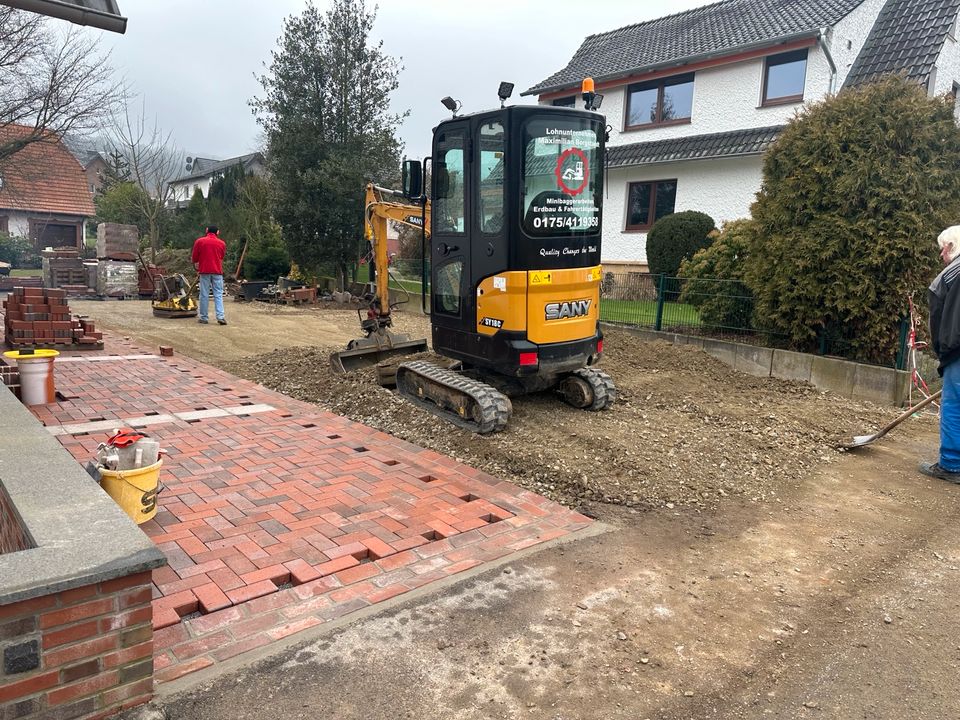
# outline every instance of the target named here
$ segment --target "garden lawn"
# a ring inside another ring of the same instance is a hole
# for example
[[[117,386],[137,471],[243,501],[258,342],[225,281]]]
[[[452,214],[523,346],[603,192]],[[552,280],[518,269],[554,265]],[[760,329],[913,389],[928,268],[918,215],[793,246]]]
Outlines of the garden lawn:
[[[602,299],[600,305],[600,321],[646,326],[655,326],[657,311],[657,302],[653,300],[641,300],[637,301],[610,299]],[[679,303],[667,302],[663,304],[663,311],[661,326],[674,328],[687,326],[698,327],[702,324],[699,313],[692,305]]]

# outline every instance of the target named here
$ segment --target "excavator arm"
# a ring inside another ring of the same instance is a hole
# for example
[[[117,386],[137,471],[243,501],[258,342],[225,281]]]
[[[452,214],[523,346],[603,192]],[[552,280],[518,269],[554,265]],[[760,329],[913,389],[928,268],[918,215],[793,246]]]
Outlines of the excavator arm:
[[[428,347],[426,339],[411,340],[407,335],[394,333],[390,329],[392,322],[389,295],[389,279],[387,243],[387,221],[395,221],[418,229],[425,228],[428,237],[430,232],[430,204],[427,200],[425,207],[409,204],[401,193],[368,183],[365,191],[364,214],[364,233],[372,248],[375,273],[376,294],[367,312],[367,318],[361,320],[361,328],[366,336],[351,341],[345,350],[331,354],[331,367],[337,372],[346,372],[366,367],[395,356],[413,354],[426,351]]]
[[[371,184],[366,185],[364,209],[364,237],[371,243],[376,274],[376,296],[374,300],[374,310],[385,325],[389,325],[390,306],[389,301],[389,284],[387,240],[387,222],[392,221],[417,229],[425,228],[427,238],[430,234],[430,203],[427,199],[425,208],[405,202],[406,198],[399,192]]]

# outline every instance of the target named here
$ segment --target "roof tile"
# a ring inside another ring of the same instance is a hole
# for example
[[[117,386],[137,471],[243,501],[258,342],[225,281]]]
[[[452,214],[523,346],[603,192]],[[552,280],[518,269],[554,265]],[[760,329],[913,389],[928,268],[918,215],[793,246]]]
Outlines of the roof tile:
[[[779,135],[784,125],[691,136],[607,147],[607,167],[613,168],[679,161],[763,154]]]
[[[862,50],[847,76],[845,87],[856,86],[873,80],[884,74],[904,73],[910,78],[926,84],[942,49],[944,41],[960,10],[960,0],[889,0],[881,12]]]
[[[864,0],[725,0],[702,7],[587,37],[566,67],[525,91],[524,95],[559,89],[578,84],[586,75],[598,80],[620,77],[648,68],[678,64],[687,59],[708,54],[729,54],[743,48],[808,33],[815,36],[823,26],[833,25],[861,4]]]
[[[84,169],[57,136],[49,135],[46,139],[30,144],[6,160],[0,169],[3,182],[0,188],[0,209],[91,216],[96,213]],[[32,132],[33,128],[13,124],[0,126],[0,144],[16,138],[23,138]]]

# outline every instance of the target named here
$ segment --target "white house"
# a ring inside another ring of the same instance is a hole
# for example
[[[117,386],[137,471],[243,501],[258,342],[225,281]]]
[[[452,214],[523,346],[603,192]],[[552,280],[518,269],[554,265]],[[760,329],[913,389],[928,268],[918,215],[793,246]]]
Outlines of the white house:
[[[761,184],[762,155],[799,108],[846,87],[867,82],[885,73],[904,73],[924,85],[931,95],[956,92],[960,85],[960,54],[955,33],[960,0],[724,0],[704,7],[587,37],[566,67],[524,92],[545,104],[574,105],[582,79],[591,76],[603,98],[601,109],[610,125],[603,227],[603,263],[612,268],[646,269],[646,233],[656,219],[679,210],[701,210],[720,222],[746,216]]]
[[[265,161],[262,153],[256,152],[224,160],[216,160],[198,157],[187,158],[186,169],[183,175],[170,183],[171,195],[168,204],[182,207],[186,205],[198,189],[204,198],[208,198],[211,183],[232,167],[242,164],[245,174],[266,175]]]

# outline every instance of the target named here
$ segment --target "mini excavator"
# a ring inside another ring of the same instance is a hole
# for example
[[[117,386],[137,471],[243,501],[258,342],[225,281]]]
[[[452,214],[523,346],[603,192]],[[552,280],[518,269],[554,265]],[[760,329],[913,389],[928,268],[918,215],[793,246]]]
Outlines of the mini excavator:
[[[430,159],[403,162],[403,193],[390,193],[408,202],[396,204],[407,213],[411,203],[420,211],[425,261],[430,263],[429,309],[434,352],[459,362],[458,368],[446,368],[420,359],[400,363],[395,374],[398,392],[413,403],[465,429],[486,435],[504,429],[512,412],[511,396],[554,389],[573,407],[596,411],[608,408],[618,396],[611,377],[596,367],[602,357],[603,339],[599,322],[602,192],[606,134],[605,118],[595,111],[599,99],[589,78],[583,88],[585,109],[534,105],[503,107],[513,86],[502,84],[500,109],[458,117],[456,100],[443,99],[454,116],[435,127]],[[344,370],[366,352],[376,359],[382,348],[416,353],[427,345],[393,333],[387,272],[377,272],[377,292],[362,327],[367,336],[331,358],[334,369]],[[368,209],[367,224],[379,270],[387,267],[386,221],[380,211]],[[429,201],[422,185],[431,162]]]

